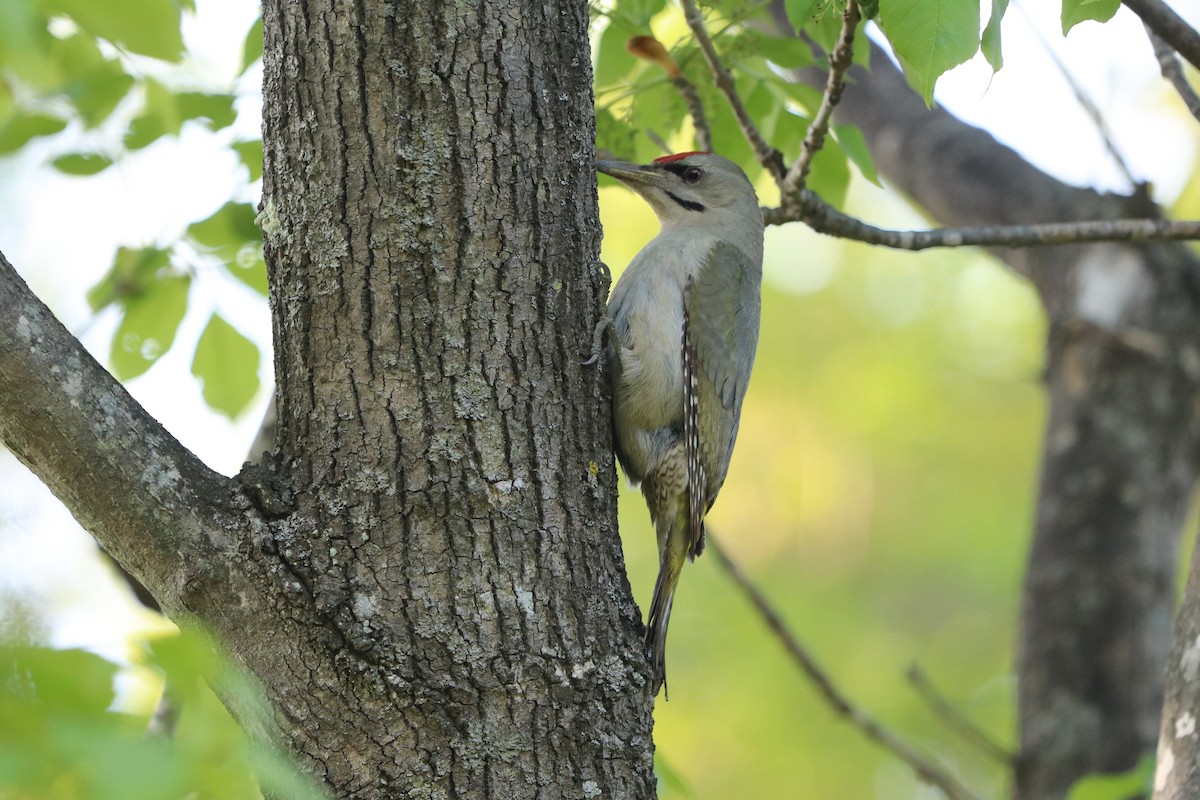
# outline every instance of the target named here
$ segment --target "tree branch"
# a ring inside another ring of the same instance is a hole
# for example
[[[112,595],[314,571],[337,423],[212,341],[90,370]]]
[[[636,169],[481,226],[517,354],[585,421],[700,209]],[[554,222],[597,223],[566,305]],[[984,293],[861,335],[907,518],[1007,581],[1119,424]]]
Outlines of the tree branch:
[[[973,745],[982,752],[1011,770],[1014,762],[1014,754],[993,740],[991,736],[977,726],[953,705],[937,688],[919,665],[913,664],[905,675],[914,689],[936,715],[940,719],[960,734],[963,740]]]
[[[778,184],[784,179],[784,168],[782,154],[765,141],[741,99],[731,74],[721,61],[694,0],[681,0],[686,20],[708,64],[716,85],[725,96],[744,135],[751,146],[760,164],[768,170]]]
[[[849,0],[843,15],[843,25],[837,42],[829,60],[830,67],[821,103],[809,126],[798,158],[788,171],[781,187],[782,206],[792,206],[794,196],[805,188],[806,179],[813,160],[823,146],[834,109],[840,101],[844,85],[844,76],[853,59],[853,44],[856,30],[861,20],[861,14],[856,0]]]
[[[211,471],[168,433],[91,356],[29,289],[4,256],[0,253],[0,440],[60,498],[83,527],[95,536],[100,545],[152,592],[168,609],[178,609],[194,592],[227,592],[204,565],[229,563],[230,538],[246,526],[235,497],[236,483]]]
[[[1183,101],[1188,110],[1196,119],[1200,121],[1200,98],[1187,79],[1180,64],[1177,53],[1147,24],[1145,28],[1156,57],[1162,75],[1172,86]]]
[[[1200,70],[1200,34],[1172,9],[1160,0],[1123,0],[1123,4],[1140,17],[1144,24],[1152,30],[1194,67]]]
[[[982,246],[991,247],[1022,247],[1107,241],[1192,240],[1200,239],[1200,221],[1177,221],[1158,218],[1132,219],[1108,219],[1016,225],[977,226],[903,231],[883,229],[844,214],[826,203],[810,190],[802,190],[795,208],[764,208],[764,219],[769,226],[802,220],[817,232],[901,250],[918,251],[936,247]]]
[[[816,662],[814,658],[790,630],[766,597],[730,558],[710,529],[707,537],[708,547],[720,565],[751,603],[772,632],[780,641],[792,659],[809,678],[829,705],[872,740],[909,765],[920,779],[938,788],[951,800],[974,800],[975,794],[951,775],[883,726],[848,698]]]

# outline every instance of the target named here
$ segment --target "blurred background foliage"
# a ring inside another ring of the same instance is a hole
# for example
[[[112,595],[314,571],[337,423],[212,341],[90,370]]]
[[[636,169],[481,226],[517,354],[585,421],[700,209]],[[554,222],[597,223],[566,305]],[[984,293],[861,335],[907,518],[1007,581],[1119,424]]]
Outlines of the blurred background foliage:
[[[730,477],[710,517],[713,532],[762,587],[831,675],[860,705],[989,798],[1006,795],[1006,770],[939,720],[904,677],[917,664],[952,704],[1005,748],[1014,742],[1012,655],[1019,588],[1032,513],[1045,400],[1039,383],[1046,322],[1028,285],[977,250],[900,253],[829,239],[796,224],[767,233],[762,339]],[[225,58],[215,60],[195,46],[191,0],[0,0],[0,196],[15,209],[32,179],[71,181],[64,194],[105,186],[82,219],[56,219],[64,237],[95,233],[86,266],[16,258],[40,250],[14,220],[0,221],[0,248],[84,341],[179,438],[227,473],[240,464],[269,387],[266,280],[255,214],[262,164],[258,127],[261,27],[244,7],[223,28]],[[234,680],[202,639],[171,637],[160,625],[107,619],[99,636],[127,643],[104,654],[49,647],[63,602],[45,590],[6,604],[0,648],[0,795],[19,798],[256,797],[256,781],[304,797],[293,770],[275,754],[253,754],[205,683]],[[827,708],[709,556],[686,569],[669,639],[672,700],[656,706],[658,760],[665,799],[935,797],[911,772]],[[706,100],[717,149],[742,163],[759,184],[764,204],[777,201],[706,73],[678,9],[660,0],[597,3],[594,15],[598,147],[641,162],[662,154],[656,138],[681,151],[693,146],[679,93],[657,67],[629,56],[624,41],[652,31]],[[709,20],[718,46],[767,139],[793,159],[819,95],[784,79],[770,65],[801,67],[812,61],[807,49],[741,25],[761,10],[757,3],[724,2]],[[860,133],[839,126],[816,162],[810,184],[827,200],[886,227],[924,227],[928,221],[876,182]],[[139,210],[102,207],[142,164],[189,159],[193,148],[224,151],[224,182],[165,180],[141,203],[174,207],[174,216],[136,234],[103,235]],[[658,227],[643,201],[605,178],[600,189],[604,259],[616,276]],[[643,609],[652,590],[657,555],[641,495],[622,487],[620,520],[631,585]],[[788,10],[819,42],[832,43],[839,19],[833,2],[796,0]],[[180,717],[174,740],[142,735],[165,679]],[[240,426],[215,439],[196,412],[170,419],[192,396]],[[0,563],[29,565],[31,549],[11,544],[24,510],[6,509]],[[71,588],[76,605],[123,590],[95,567],[92,586]],[[1079,787],[1076,800],[1125,797],[1128,785],[1104,780]],[[1178,200],[1178,215],[1200,214],[1200,181],[1193,179]],[[253,686],[245,681],[232,694],[255,707]],[[56,556],[41,563],[42,581],[51,586]],[[72,546],[83,552],[90,540],[75,532]]]

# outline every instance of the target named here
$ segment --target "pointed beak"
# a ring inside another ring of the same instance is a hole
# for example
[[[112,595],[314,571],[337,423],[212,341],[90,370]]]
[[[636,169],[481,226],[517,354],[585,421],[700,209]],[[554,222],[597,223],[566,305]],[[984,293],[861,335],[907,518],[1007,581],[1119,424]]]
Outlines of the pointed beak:
[[[654,183],[659,175],[659,171],[652,166],[640,165],[628,162],[611,160],[597,160],[596,169],[600,172],[607,174],[634,188]]]

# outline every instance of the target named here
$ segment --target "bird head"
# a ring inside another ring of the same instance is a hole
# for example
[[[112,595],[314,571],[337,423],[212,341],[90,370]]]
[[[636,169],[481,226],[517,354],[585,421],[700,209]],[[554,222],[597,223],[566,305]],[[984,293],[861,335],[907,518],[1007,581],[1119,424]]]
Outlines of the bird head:
[[[761,214],[754,188],[740,167],[722,156],[705,152],[689,152],[661,157],[646,165],[604,160],[596,162],[596,169],[617,179],[638,193],[651,205],[664,229],[678,225],[719,226],[728,220],[750,220],[761,226]]]

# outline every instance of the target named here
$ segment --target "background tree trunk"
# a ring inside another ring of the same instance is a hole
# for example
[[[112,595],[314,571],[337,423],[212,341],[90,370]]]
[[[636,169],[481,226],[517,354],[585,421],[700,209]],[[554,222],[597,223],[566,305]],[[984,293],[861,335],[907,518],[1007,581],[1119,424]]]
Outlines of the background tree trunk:
[[[1088,773],[1126,771],[1155,746],[1162,709],[1163,670],[1170,641],[1179,548],[1200,457],[1200,419],[1193,399],[1200,375],[1200,264],[1183,244],[1100,244],[995,251],[995,255],[1032,282],[1044,303],[1050,324],[1045,381],[1050,405],[1039,481],[1036,520],[1023,589],[1017,654],[1019,745],[1013,796],[1026,800],[1061,798],[1075,781]],[[941,224],[954,226],[1159,216],[1158,208],[1139,192],[1127,198],[1069,186],[1040,171],[984,131],[971,127],[940,108],[928,109],[884,53],[872,45],[871,70],[853,69],[836,117],[862,129],[879,172]],[[800,76],[813,86],[824,87],[824,74],[811,69]],[[788,27],[782,2],[772,6],[777,26]]]
[[[1200,373],[1200,266],[1186,246],[1108,244],[999,251],[996,255],[1035,284],[1050,317],[1046,381],[1050,406],[1039,485],[1036,521],[1024,583],[1017,662],[1020,745],[1014,794],[1023,800],[1063,797],[1072,783],[1086,773],[1129,770],[1155,744],[1161,710],[1163,668],[1170,638],[1179,546],[1195,476],[1200,436],[1193,399]],[[862,127],[881,173],[946,226],[1157,216],[1157,209],[1143,197],[1106,195],[1067,186],[1032,167],[1011,150],[941,110],[927,110],[877,48],[870,73],[858,69],[840,107],[840,120]]]
[[[648,669],[616,531],[615,478],[605,377],[583,365],[607,287],[597,264],[598,243],[587,3],[408,3],[264,2],[264,230],[275,330],[279,449],[234,481],[213,474],[156,425],[79,346],[0,259],[4,397],[28,397],[28,407],[0,414],[3,440],[57,492],[100,541],[178,621],[198,617],[260,679],[275,710],[274,731],[251,730],[251,736],[278,735],[338,798],[652,798],[654,789]],[[82,480],[76,462],[104,480],[104,492]]]

